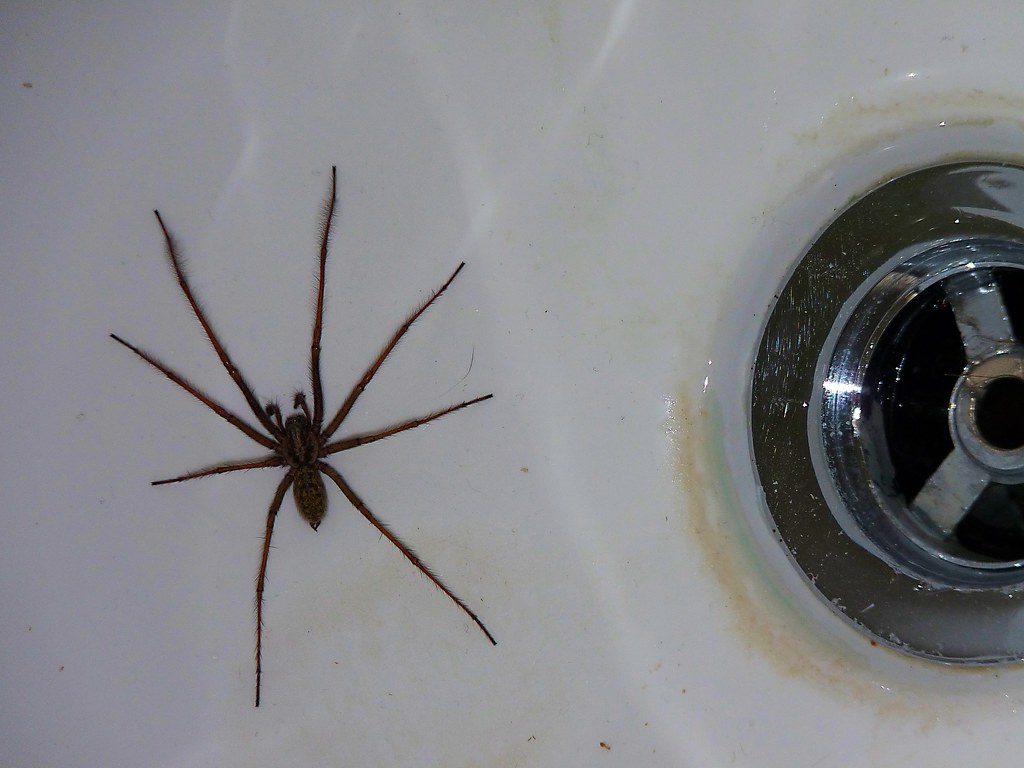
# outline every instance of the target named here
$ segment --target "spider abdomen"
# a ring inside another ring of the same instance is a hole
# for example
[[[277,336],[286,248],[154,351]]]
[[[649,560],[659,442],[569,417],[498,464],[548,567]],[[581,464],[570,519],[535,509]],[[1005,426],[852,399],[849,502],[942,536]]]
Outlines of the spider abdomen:
[[[310,467],[299,467],[295,472],[293,487],[293,496],[298,512],[311,526],[315,531],[318,527],[327,512],[327,499],[326,490],[321,475],[317,469]]]

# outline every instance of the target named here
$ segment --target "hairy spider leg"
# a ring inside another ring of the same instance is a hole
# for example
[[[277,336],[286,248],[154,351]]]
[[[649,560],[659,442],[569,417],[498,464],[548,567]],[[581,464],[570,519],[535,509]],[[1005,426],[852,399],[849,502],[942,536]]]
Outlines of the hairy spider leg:
[[[224,407],[204,393],[182,376],[166,366],[154,357],[114,334],[109,334],[115,341],[126,347],[173,382],[197,399],[217,414],[255,441],[268,448],[276,448],[277,443],[272,439],[264,435],[248,423]]]
[[[410,420],[384,429],[376,433],[354,436],[327,444],[322,451],[322,455],[326,456],[380,440],[394,435],[429,423],[451,413],[492,398],[494,394],[488,394],[441,410],[420,418]]]
[[[152,485],[161,485],[181,482],[197,478],[243,470],[284,466],[285,462],[279,456],[272,456],[265,459],[222,464],[200,470],[192,471],[180,476],[151,482]]]
[[[256,585],[256,640],[255,661],[256,677],[255,706],[259,708],[262,670],[261,661],[262,644],[263,608],[263,595],[272,534],[277,514],[282,504],[285,495],[294,478],[294,470],[289,470],[278,485],[271,503],[268,513],[260,567]]]
[[[414,552],[397,537],[384,523],[374,516],[362,500],[355,493],[336,469],[321,460],[317,465],[318,469],[329,477],[339,488],[354,507],[422,573],[438,588],[460,607],[481,630],[494,646],[498,643],[474,612],[445,585]]]
[[[222,345],[193,294],[185,272],[177,255],[173,240],[158,211],[153,210],[165,238],[167,253],[179,284],[217,355],[231,378],[235,381],[257,419],[271,435],[278,435],[277,428],[259,404],[257,398],[240,371],[231,360],[224,346]]]
[[[448,279],[423,305],[413,312],[398,329],[378,356],[352,390],[336,414],[322,431],[323,439],[328,440],[338,428],[351,410],[356,401],[385,360],[412,325],[446,290],[465,265],[463,261]]]
[[[334,212],[336,205],[336,166],[331,167],[331,187],[329,197],[323,208],[322,234],[319,258],[319,269],[317,277],[317,291],[310,357],[310,375],[313,404],[313,412],[311,420],[318,432],[322,425],[324,407],[320,363],[321,342],[324,304],[325,276],[329,241]]]

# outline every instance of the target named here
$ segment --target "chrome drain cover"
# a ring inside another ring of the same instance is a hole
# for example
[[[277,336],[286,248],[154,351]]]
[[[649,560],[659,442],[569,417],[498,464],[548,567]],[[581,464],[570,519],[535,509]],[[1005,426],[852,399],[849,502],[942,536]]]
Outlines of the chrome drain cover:
[[[758,476],[777,537],[817,591],[837,612],[885,643],[917,655],[953,662],[980,663],[1024,659],[1024,168],[1001,164],[958,163],[919,170],[878,187],[842,213],[813,244],[781,292],[765,327],[754,368],[751,403],[751,437]]]

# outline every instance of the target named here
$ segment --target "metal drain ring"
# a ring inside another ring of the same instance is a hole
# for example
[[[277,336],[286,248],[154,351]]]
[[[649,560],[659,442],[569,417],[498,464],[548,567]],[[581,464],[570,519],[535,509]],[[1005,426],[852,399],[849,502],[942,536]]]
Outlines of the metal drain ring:
[[[773,308],[760,343],[752,380],[751,435],[755,464],[777,537],[816,590],[838,613],[883,642],[916,655],[953,662],[980,663],[1024,659],[1024,510],[1021,516],[1022,548],[1007,555],[967,536],[951,536],[992,482],[1024,501],[1016,487],[1024,477],[1024,439],[1011,423],[1004,436],[982,418],[1005,389],[1011,399],[1024,384],[1024,353],[1009,321],[1001,281],[1024,287],[1024,168],[999,164],[960,163],[921,170],[886,183],[857,201],[829,226],[799,263]],[[931,389],[917,401],[915,392],[889,397],[909,385],[899,377],[915,370]],[[913,433],[919,422],[901,415],[901,409],[932,404],[919,423],[937,436],[931,441]],[[931,338],[951,335],[957,350],[928,347]],[[904,472],[891,451],[909,453]]]

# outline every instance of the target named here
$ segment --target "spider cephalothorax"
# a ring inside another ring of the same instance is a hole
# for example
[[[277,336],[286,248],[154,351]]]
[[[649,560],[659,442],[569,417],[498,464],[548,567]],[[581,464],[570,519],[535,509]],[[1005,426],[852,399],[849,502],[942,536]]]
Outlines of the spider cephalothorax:
[[[152,483],[159,486],[207,476],[257,468],[282,467],[286,469],[269,507],[256,590],[256,707],[260,704],[263,594],[274,522],[289,487],[300,515],[317,531],[327,511],[327,497],[324,474],[336,485],[355,508],[417,568],[464,611],[494,645],[496,641],[477,616],[390,529],[371,512],[338,471],[324,460],[330,455],[364,445],[437,420],[443,416],[493,397],[489,394],[371,433],[332,441],[334,435],[371,379],[408,329],[451,284],[464,266],[460,264],[446,282],[400,326],[326,425],[320,369],[320,345],[322,333],[325,270],[336,195],[336,169],[332,168],[331,191],[324,212],[310,360],[311,410],[303,393],[295,395],[293,406],[296,412],[283,419],[279,407],[272,403],[261,408],[255,394],[219,340],[193,294],[172,239],[158,212],[154,211],[164,237],[170,262],[181,288],[223,366],[239,388],[258,424],[254,425],[224,407],[154,357],[112,333],[112,337],[271,453],[253,460],[230,462]]]

